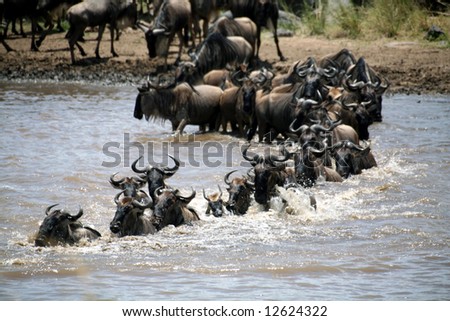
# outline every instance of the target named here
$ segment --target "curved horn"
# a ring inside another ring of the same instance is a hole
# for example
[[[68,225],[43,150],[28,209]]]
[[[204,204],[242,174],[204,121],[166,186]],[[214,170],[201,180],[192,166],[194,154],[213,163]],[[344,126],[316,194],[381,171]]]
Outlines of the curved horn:
[[[169,167],[165,167],[163,170],[165,175],[169,177],[170,177],[175,174],[178,169],[179,169],[180,163],[176,158],[171,156],[172,155],[168,155],[175,163],[174,167],[170,168]]]
[[[341,141],[329,147],[329,149],[333,152],[337,149],[342,148],[346,143],[346,141]]]
[[[150,28],[142,23],[142,21],[138,21],[136,24],[136,26],[140,29],[145,33],[147,33],[148,32]]]
[[[224,182],[228,185],[232,184],[231,183],[229,179],[229,176],[233,173],[238,171],[236,170],[232,170],[234,171],[231,171],[224,176]]]
[[[120,195],[124,193],[126,191],[124,190],[116,194],[115,198],[114,196],[114,201],[117,206],[119,203],[119,199]]]
[[[347,141],[346,143],[346,147],[347,147],[353,150],[357,150],[362,152],[363,151],[370,150],[370,144],[366,147],[365,148],[354,143],[350,141]]]
[[[149,168],[147,167],[146,169],[142,170],[137,168],[136,165],[138,161],[143,157],[141,156],[133,162],[131,166],[132,170],[136,173],[147,173],[147,172]]]
[[[205,200],[209,201],[209,200],[206,195],[204,188],[202,189],[203,191],[203,196]]]
[[[166,30],[162,28],[156,28],[152,30],[152,32],[155,36],[156,35],[162,34],[166,32]]]
[[[358,103],[346,103],[345,100],[342,101],[342,105],[345,109],[349,110],[349,109],[351,110],[358,107]]]
[[[327,78],[331,78],[335,76],[337,72],[337,69],[333,67],[330,67],[326,69],[323,69],[323,75]]]
[[[244,159],[248,161],[253,162],[255,161],[255,157],[257,156],[255,156],[252,158],[248,156],[247,155],[247,151],[250,146],[250,144],[246,146],[242,152],[242,155]]]
[[[72,215],[70,216],[71,220],[75,221],[79,219],[83,214],[83,210],[80,206],[80,208],[77,214],[78,215],[72,216]]]
[[[109,179],[110,184],[114,186],[115,187],[120,187],[120,184],[124,182],[125,178],[119,179],[120,180],[115,180],[114,177],[119,173],[117,172],[115,173],[110,176],[110,181]]]
[[[219,189],[220,195],[219,193],[219,198],[221,198],[223,194],[222,190],[221,189],[220,185],[217,185]]]
[[[177,193],[176,196],[181,200],[188,203],[196,196],[196,192],[192,187],[192,192],[190,196],[186,197],[182,196]]]
[[[289,127],[289,129],[292,133],[296,133],[300,132],[300,134],[305,130],[309,127],[307,125],[303,125],[299,127],[296,129],[294,129],[294,124],[296,121],[296,119],[294,119],[291,123]]]
[[[271,155],[270,154],[269,159],[271,163],[276,162],[284,162],[288,160],[289,160],[290,156],[289,152],[287,152],[286,147],[283,145],[282,155],[277,156],[273,155]]]
[[[132,202],[133,205],[138,208],[142,210],[144,210],[153,206],[153,203],[150,197],[148,201],[148,202],[144,204],[138,202],[135,198]]]
[[[49,213],[50,209],[54,207],[60,205],[58,203],[56,204],[54,204],[48,207],[47,207],[45,212],[48,217]]]
[[[322,150],[319,150],[312,147],[308,147],[308,150],[313,154],[315,155],[313,156],[319,157],[323,156],[326,150],[326,145],[325,145]]]
[[[315,124],[310,127],[310,128],[314,133],[319,134],[317,133],[321,131],[328,132],[332,131],[332,128],[326,128],[321,125],[317,124]]]

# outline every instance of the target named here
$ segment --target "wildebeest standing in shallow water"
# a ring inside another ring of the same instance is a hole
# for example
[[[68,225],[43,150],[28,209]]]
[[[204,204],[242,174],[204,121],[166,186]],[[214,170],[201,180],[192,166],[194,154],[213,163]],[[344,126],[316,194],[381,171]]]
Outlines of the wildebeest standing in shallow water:
[[[74,216],[64,210],[55,210],[50,213],[49,211],[58,204],[50,205],[46,210],[46,217],[42,223],[35,239],[35,246],[50,246],[68,244],[73,245],[83,239],[93,240],[102,236],[99,232],[92,228],[84,225],[77,220],[83,215],[83,210],[80,208],[79,212]]]
[[[208,124],[210,130],[215,129],[219,110],[220,98],[222,94],[222,90],[218,87],[206,85],[191,86],[187,83],[177,84],[174,82],[166,85],[162,85],[149,83],[146,86],[139,88],[139,93],[137,97],[134,112],[134,118],[141,119],[145,115],[146,119],[152,118],[172,121],[172,130],[181,135],[186,125],[198,125],[203,127]]]

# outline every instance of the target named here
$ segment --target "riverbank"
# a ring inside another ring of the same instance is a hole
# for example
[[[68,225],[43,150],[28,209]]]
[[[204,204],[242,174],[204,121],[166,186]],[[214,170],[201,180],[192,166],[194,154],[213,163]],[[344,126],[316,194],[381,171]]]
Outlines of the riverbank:
[[[159,59],[150,60],[142,31],[129,29],[125,31],[114,45],[119,57],[112,58],[110,52],[109,34],[105,33],[100,49],[101,61],[94,58],[96,32],[87,32],[85,36],[86,41],[83,45],[88,57],[81,57],[76,50],[78,65],[72,65],[67,41],[62,32],[49,35],[42,45],[39,52],[30,52],[30,38],[13,37],[6,42],[16,51],[7,53],[3,47],[0,48],[0,80],[27,81],[70,81],[98,83],[115,85],[126,84],[139,84],[163,62]],[[260,58],[271,64],[276,72],[285,72],[294,61],[312,56],[319,58],[328,54],[337,52],[343,48],[349,49],[357,57],[364,56],[369,65],[389,80],[391,84],[388,93],[413,93],[450,94],[450,49],[437,44],[418,41],[405,41],[386,39],[368,42],[348,39],[330,39],[298,35],[280,38],[280,47],[288,61],[280,62],[277,56],[274,42],[270,33],[264,33],[260,53]],[[172,46],[170,63],[175,58],[177,47]],[[181,59],[190,60],[186,52]]]

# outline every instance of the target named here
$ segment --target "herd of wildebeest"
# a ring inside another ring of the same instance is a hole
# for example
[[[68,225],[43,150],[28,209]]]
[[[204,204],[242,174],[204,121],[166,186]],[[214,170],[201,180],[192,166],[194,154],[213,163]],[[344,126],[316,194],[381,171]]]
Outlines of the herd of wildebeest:
[[[377,165],[369,143],[369,125],[382,121],[382,97],[389,85],[388,81],[371,68],[363,57],[357,58],[347,49],[321,57],[308,57],[293,62],[287,73],[277,74],[259,59],[260,33],[262,27],[268,26],[273,32],[279,60],[285,60],[278,43],[277,34],[278,5],[276,0],[175,0],[153,1],[155,19],[150,23],[137,19],[137,4],[130,0],[86,0],[70,7],[66,12],[70,27],[67,35],[72,59],[75,64],[74,46],[78,47],[83,56],[85,52],[79,43],[87,26],[99,26],[98,44],[106,25],[111,29],[111,53],[116,56],[113,44],[115,31],[124,17],[144,31],[150,58],[164,57],[164,72],[152,75],[139,89],[134,108],[134,118],[141,119],[170,121],[175,135],[182,135],[186,125],[198,125],[201,131],[219,131],[237,136],[249,142],[242,148],[242,157],[253,165],[245,175],[237,175],[237,168],[224,175],[224,181],[227,186],[228,200],[224,199],[222,191],[208,195],[202,190],[206,203],[206,214],[218,217],[226,215],[245,215],[253,201],[268,208],[272,197],[277,196],[277,187],[303,189],[312,187],[319,180],[338,182]],[[199,220],[199,214],[188,204],[197,195],[194,190],[188,195],[182,195],[179,190],[166,185],[166,180],[174,175],[180,166],[180,161],[171,155],[174,166],[152,165],[142,168],[138,167],[139,158],[130,166],[137,176],[121,177],[115,172],[109,179],[110,184],[121,191],[114,196],[116,211],[109,230],[119,236],[153,234],[169,225],[177,226]],[[99,232],[78,222],[83,213],[82,208],[75,216],[52,205],[46,209],[46,216],[35,238],[35,246],[77,243],[82,238],[95,239],[101,236]],[[22,15],[12,15],[7,6],[22,0],[2,0],[3,14],[8,21],[27,15],[33,20],[51,3],[69,1],[35,0],[36,8]],[[168,69],[169,48],[176,34],[178,36],[179,50],[176,63]],[[190,61],[180,61],[184,44],[190,46]],[[256,152],[255,144],[270,146],[271,153],[261,154]],[[221,15],[212,22],[212,17],[222,9],[230,9],[231,15]],[[32,49],[37,50],[43,36],[36,44],[32,39]],[[311,197],[311,207],[316,208],[315,198]],[[203,21],[203,28],[199,28],[199,21]],[[148,184],[148,193],[142,189]],[[99,58],[99,45],[95,54]],[[33,21],[33,35],[36,28]]]

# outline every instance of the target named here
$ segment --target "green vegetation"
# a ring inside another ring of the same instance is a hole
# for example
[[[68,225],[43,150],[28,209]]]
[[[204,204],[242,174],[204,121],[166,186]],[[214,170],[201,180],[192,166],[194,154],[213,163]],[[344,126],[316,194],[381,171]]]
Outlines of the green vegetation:
[[[352,38],[357,38],[361,34],[362,30],[362,20],[361,15],[362,17],[361,9],[357,7],[350,5],[346,6],[340,3],[338,9],[334,16],[337,25],[341,30],[343,35]]]
[[[280,7],[284,10],[300,14],[302,21],[302,32],[309,35],[324,35],[331,38],[340,37],[346,37],[356,39],[374,40],[382,37],[395,38],[424,39],[426,33],[432,25],[439,26],[447,36],[440,39],[440,43],[447,42],[448,47],[450,27],[450,8],[445,12],[432,12],[418,0],[387,0],[353,1],[341,1],[315,0],[316,6],[312,7],[304,0],[300,13],[298,7],[294,8],[290,7],[292,1],[286,0],[280,0]],[[360,3],[363,5],[355,5],[351,3]]]

